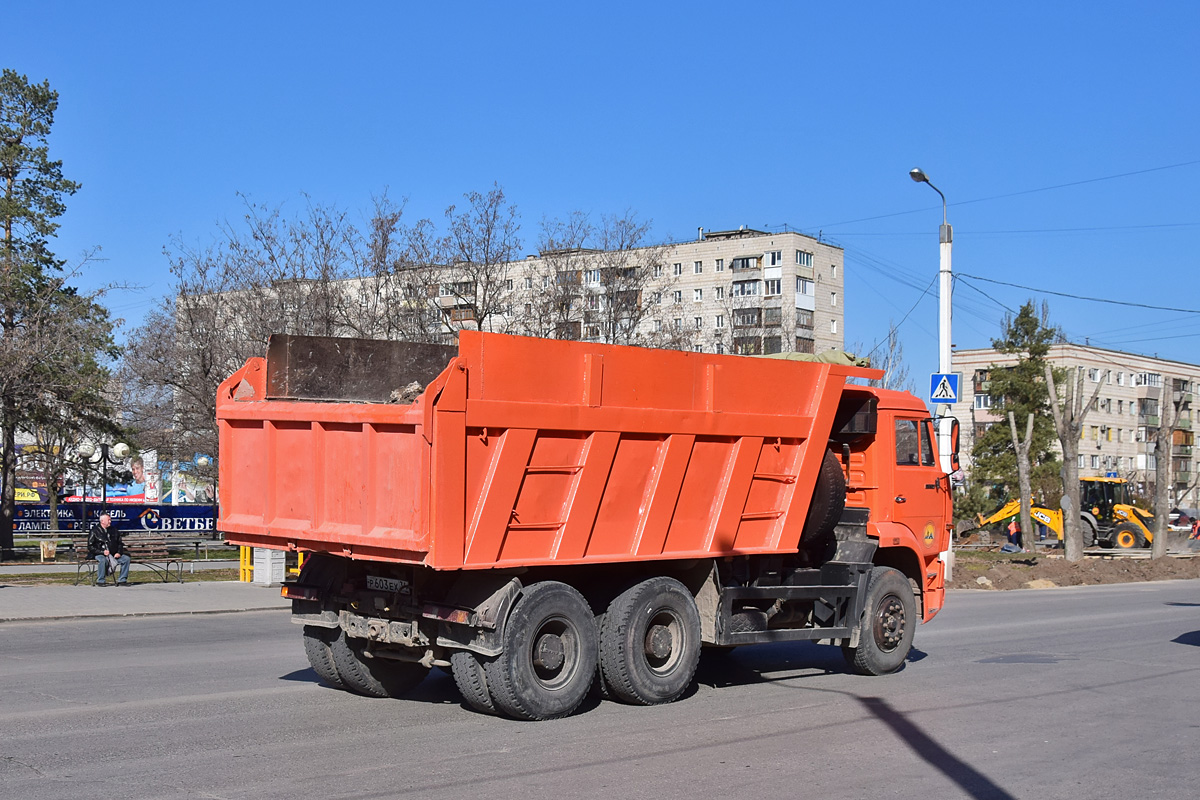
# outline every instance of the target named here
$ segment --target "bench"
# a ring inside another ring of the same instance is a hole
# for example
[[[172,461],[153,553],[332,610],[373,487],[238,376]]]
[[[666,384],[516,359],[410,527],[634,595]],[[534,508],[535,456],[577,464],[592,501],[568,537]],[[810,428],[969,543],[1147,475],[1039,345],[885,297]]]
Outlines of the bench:
[[[174,579],[182,584],[182,561],[171,556],[166,538],[130,535],[122,537],[126,554],[130,557],[131,565],[135,563],[147,567],[153,574],[164,582]],[[96,559],[88,556],[88,537],[74,539],[73,546],[77,565],[76,586],[86,575],[91,582],[95,582],[98,566]]]

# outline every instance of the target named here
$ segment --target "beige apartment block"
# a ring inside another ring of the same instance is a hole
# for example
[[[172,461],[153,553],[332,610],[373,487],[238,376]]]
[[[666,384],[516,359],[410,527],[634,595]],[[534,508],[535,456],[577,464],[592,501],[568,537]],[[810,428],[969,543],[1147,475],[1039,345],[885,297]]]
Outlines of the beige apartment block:
[[[818,352],[844,349],[844,250],[797,232],[770,233],[743,228],[736,230],[698,233],[697,240],[635,249],[622,253],[583,249],[542,253],[505,265],[497,286],[500,311],[484,319],[484,329],[512,333],[671,347],[714,353]],[[452,266],[446,267],[438,295],[447,335],[459,327],[473,327],[481,289]],[[613,334],[624,316],[637,330]],[[617,272],[629,272],[627,281],[612,278]]]
[[[1182,401],[1178,423],[1172,439],[1173,504],[1186,507],[1197,507],[1200,496],[1196,486],[1200,465],[1194,453],[1192,391],[1200,377],[1199,365],[1074,344],[1053,345],[1047,358],[1054,367],[1068,370],[1068,375],[1083,375],[1083,393],[1086,401],[1100,384],[1099,395],[1086,417],[1079,448],[1078,463],[1080,476],[1112,476],[1125,478],[1144,492],[1151,491],[1155,482],[1155,442],[1160,430],[1162,402]],[[960,420],[965,469],[970,470],[970,453],[977,435],[991,425],[1009,423],[992,411],[992,399],[987,390],[992,370],[1016,363],[1018,357],[987,349],[954,351],[952,369],[960,375],[960,401],[951,406],[951,414]]]

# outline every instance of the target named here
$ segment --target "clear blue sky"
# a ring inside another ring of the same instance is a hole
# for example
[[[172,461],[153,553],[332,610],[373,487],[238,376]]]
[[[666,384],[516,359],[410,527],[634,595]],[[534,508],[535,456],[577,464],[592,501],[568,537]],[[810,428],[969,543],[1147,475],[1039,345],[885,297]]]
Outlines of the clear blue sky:
[[[83,188],[69,203],[56,248],[66,258],[98,245],[105,259],[80,277],[85,287],[126,280],[146,287],[113,295],[113,311],[133,325],[170,285],[163,247],[173,237],[207,243],[219,222],[241,217],[242,195],[299,210],[305,194],[365,215],[374,192],[408,199],[408,218],[435,217],[464,192],[500,183],[520,209],[529,252],[541,219],[580,209],[599,215],[631,208],[652,220],[658,240],[690,238],[698,228],[793,226],[846,247],[846,342],[873,345],[899,319],[908,363],[918,386],[936,366],[937,305],[936,276],[941,201],[906,175],[921,166],[950,200],[955,272],[1062,292],[1200,310],[1195,240],[1200,231],[1200,4],[1194,3],[588,3],[66,3],[53,1],[6,5],[0,25],[0,65],[51,83],[61,96],[51,151]],[[1200,314],[1152,311],[1049,297],[1053,319],[1078,341],[1200,363]],[[988,346],[1004,313],[1035,294],[994,284],[956,283],[954,343],[960,348]]]

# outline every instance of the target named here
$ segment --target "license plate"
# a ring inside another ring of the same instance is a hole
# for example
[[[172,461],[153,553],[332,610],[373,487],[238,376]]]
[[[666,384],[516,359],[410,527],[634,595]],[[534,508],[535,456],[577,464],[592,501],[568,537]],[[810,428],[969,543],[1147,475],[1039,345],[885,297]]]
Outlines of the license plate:
[[[367,587],[372,590],[389,592],[393,593],[405,591],[408,585],[407,581],[398,579],[375,576],[367,576]]]

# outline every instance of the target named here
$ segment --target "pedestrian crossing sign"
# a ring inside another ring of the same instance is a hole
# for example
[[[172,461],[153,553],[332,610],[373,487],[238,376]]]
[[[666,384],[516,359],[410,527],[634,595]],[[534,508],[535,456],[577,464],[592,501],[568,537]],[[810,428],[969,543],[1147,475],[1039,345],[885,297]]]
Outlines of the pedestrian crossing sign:
[[[934,404],[950,404],[958,402],[959,392],[959,375],[952,373],[932,373],[931,377],[929,401]]]

